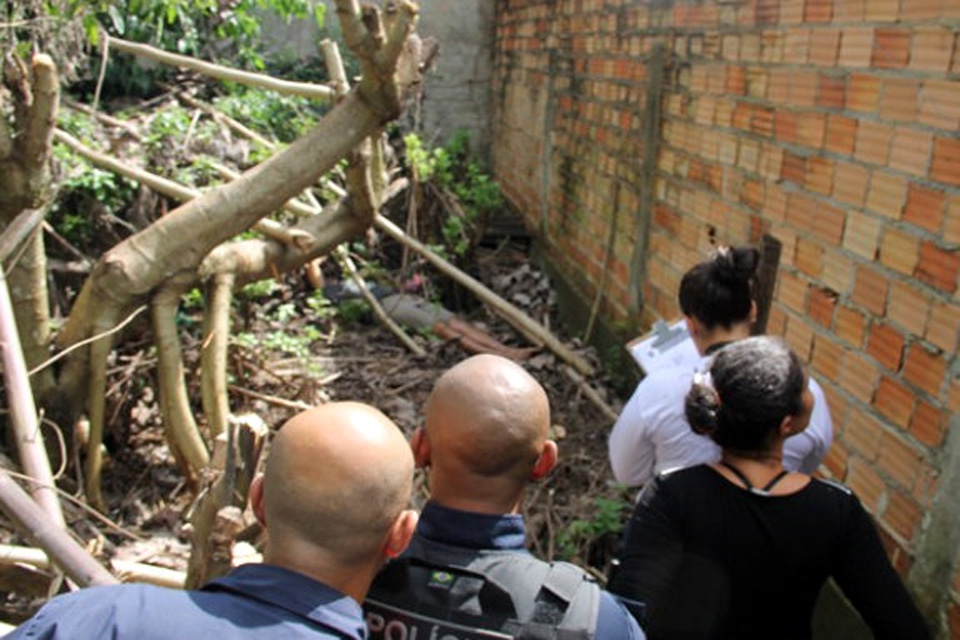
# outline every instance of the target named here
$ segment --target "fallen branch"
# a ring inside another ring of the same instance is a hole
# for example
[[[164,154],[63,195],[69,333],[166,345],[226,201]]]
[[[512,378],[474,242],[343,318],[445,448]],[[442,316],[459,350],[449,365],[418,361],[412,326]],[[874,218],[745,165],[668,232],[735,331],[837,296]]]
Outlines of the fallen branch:
[[[593,375],[596,371],[587,361],[567,347],[546,329],[518,308],[502,298],[480,282],[437,255],[420,242],[412,238],[388,219],[381,215],[376,215],[374,219],[375,225],[399,242],[415,251],[441,271],[455,280],[476,295],[522,334],[535,343],[545,345],[578,373],[585,376]]]
[[[141,582],[171,588],[183,588],[185,581],[185,574],[179,571],[131,561],[119,560],[111,560],[111,568],[123,577],[125,582]],[[50,569],[50,560],[42,549],[11,545],[0,545],[0,564],[25,564],[40,569]]]
[[[377,318],[417,357],[424,357],[427,352],[417,343],[391,318],[387,314],[375,296],[370,292],[364,279],[357,270],[344,245],[340,245],[334,250],[333,254],[341,268],[354,282],[357,286],[361,295],[371,308]]]
[[[248,389],[234,385],[229,385],[230,390],[252,398],[261,400],[270,404],[298,411],[302,411],[314,408],[312,405],[299,401],[294,401],[261,393]]]
[[[16,439],[20,460],[26,473],[38,481],[30,486],[32,496],[56,525],[65,528],[65,522],[54,484],[50,463],[46,450],[20,340],[12,302],[10,297],[4,270],[0,268],[0,346],[2,350],[3,374],[11,419],[11,426]],[[18,216],[17,220],[36,220],[29,210]],[[24,225],[15,223],[16,227],[9,230],[14,233],[24,230]],[[36,229],[36,223],[29,229]]]
[[[82,586],[117,584],[118,580],[101,565],[78,543],[69,534],[66,530],[52,521],[49,517],[10,476],[4,469],[0,468],[0,507],[13,522],[20,532],[44,550],[52,561],[72,580]]]
[[[208,76],[250,86],[254,86],[286,94],[321,100],[328,100],[335,94],[332,88],[322,85],[282,80],[261,74],[257,74],[238,70],[207,62],[190,57],[172,53],[146,45],[132,42],[114,37],[109,37],[109,45],[118,50],[173,66],[189,69]]]
[[[572,368],[565,365],[562,369],[565,375],[575,383],[584,394],[609,420],[614,421],[618,418],[619,413],[611,407],[589,383],[578,373]]]

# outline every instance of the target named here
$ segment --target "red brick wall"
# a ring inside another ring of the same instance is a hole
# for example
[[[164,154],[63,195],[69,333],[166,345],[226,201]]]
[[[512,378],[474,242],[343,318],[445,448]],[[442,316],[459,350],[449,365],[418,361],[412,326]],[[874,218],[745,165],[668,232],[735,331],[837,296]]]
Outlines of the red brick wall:
[[[678,316],[675,294],[680,276],[716,243],[746,243],[771,233],[783,242],[781,269],[768,329],[786,338],[810,366],[828,393],[838,434],[825,471],[851,486],[875,515],[895,561],[904,571],[911,566],[939,485],[938,455],[952,413],[960,407],[960,382],[954,379],[960,322],[957,280],[960,267],[960,99],[960,0],[515,0],[498,0],[495,71],[494,166],[506,193],[540,233],[550,259],[585,299],[592,299],[605,280],[603,315],[638,332],[653,318]],[[644,191],[640,169],[648,149],[642,129],[651,49],[663,42],[671,53],[663,94],[652,214],[647,238],[640,238],[637,217]],[[644,304],[638,315],[630,309],[630,261],[634,245],[648,243],[640,283]],[[960,625],[960,558],[954,557],[953,609],[944,613],[954,626]],[[606,247],[612,224],[616,225],[610,257]]]

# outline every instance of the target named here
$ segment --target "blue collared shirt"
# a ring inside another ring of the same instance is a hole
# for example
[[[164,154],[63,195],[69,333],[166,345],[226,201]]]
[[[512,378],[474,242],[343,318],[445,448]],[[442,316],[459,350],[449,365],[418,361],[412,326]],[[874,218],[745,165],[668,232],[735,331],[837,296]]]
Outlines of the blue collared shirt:
[[[10,639],[53,640],[107,638],[113,639],[160,640],[175,638],[214,638],[218,640],[279,637],[295,639],[314,639],[337,638],[365,640],[367,633],[360,606],[355,600],[302,574],[267,564],[248,564],[235,569],[225,576],[209,583],[197,591],[184,591],[137,584],[89,588],[52,599],[37,614],[5,637]]]
[[[527,554],[525,524],[521,514],[485,514],[451,509],[430,501],[424,506],[417,528],[416,535],[433,542],[472,549],[512,550]],[[644,640],[645,636],[636,621],[619,601],[606,591],[601,591],[596,633],[596,640]]]

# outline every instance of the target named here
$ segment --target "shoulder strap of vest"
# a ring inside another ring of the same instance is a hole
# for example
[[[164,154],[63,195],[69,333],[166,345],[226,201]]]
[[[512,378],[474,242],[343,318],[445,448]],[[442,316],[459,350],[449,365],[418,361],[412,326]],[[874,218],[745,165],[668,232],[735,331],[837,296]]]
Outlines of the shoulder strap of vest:
[[[431,563],[423,557],[406,556],[390,562],[377,578],[365,604],[373,638],[378,638],[377,629],[402,616],[401,610],[412,614],[405,624],[413,624],[416,618],[426,624],[461,625],[506,634],[511,637],[533,640],[567,640],[592,638],[595,631],[599,604],[599,587],[583,570],[568,563],[547,563],[525,554],[510,552],[475,553],[468,562],[463,555],[458,562],[447,564]]]

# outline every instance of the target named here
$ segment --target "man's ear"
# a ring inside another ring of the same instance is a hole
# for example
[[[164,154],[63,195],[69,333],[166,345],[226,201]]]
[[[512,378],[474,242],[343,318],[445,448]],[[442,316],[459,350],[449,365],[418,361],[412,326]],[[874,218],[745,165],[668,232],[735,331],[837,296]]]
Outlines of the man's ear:
[[[556,466],[558,459],[558,450],[556,442],[548,439],[544,444],[544,447],[539,456],[534,466],[531,476],[532,480],[538,480],[547,476]]]
[[[684,318],[685,322],[688,332],[691,336],[697,336],[701,329],[699,322],[693,316],[685,315]]]
[[[415,532],[419,516],[417,512],[413,510],[405,510],[400,513],[388,532],[386,540],[383,548],[383,552],[386,557],[392,559],[398,557],[408,546]]]
[[[264,478],[263,474],[257,474],[252,481],[249,491],[249,499],[252,511],[260,524],[266,529],[266,521],[263,500],[263,484]]]
[[[413,434],[410,445],[413,452],[415,463],[417,468],[427,468],[430,464],[430,445],[423,427],[418,427]]]

